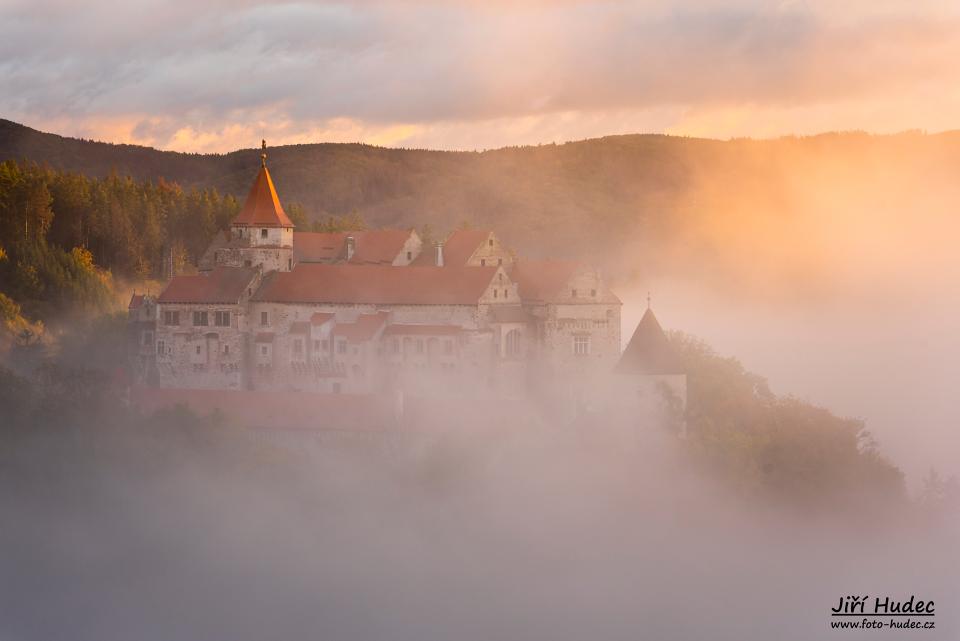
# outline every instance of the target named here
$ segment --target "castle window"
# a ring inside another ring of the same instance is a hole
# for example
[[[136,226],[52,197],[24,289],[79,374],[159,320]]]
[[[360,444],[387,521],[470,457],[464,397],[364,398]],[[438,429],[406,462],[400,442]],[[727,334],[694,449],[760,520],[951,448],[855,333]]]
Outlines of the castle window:
[[[596,297],[597,295],[597,290],[595,289],[591,289],[591,295],[592,297]]]
[[[164,324],[168,326],[175,326],[179,325],[179,311],[164,311]]]
[[[576,298],[578,294],[577,291],[577,289],[572,289],[571,292],[571,296],[574,298]]]
[[[590,350],[590,336],[581,334],[573,336],[573,354],[579,356],[585,356],[589,354]]]
[[[157,343],[157,354],[160,355],[164,355],[165,353],[165,342],[162,340],[158,340]]]
[[[288,270],[292,270],[292,259],[288,259]]]
[[[262,228],[264,229],[261,229],[261,238],[267,238],[268,236],[268,231],[266,228]]]
[[[153,332],[149,331],[142,332],[141,343],[144,346],[150,346],[153,342]]]
[[[408,262],[412,260],[412,253],[413,252],[409,251],[407,252],[406,253],[406,258]]]
[[[317,354],[320,350],[320,340],[316,339],[314,340],[313,341],[313,352]]]
[[[230,326],[230,311],[216,311],[215,314],[215,325],[221,327],[226,327]]]
[[[499,290],[495,288],[493,291],[494,295],[494,298],[498,298]]]
[[[208,312],[204,311],[193,311],[193,326],[208,326]]]
[[[503,262],[503,260],[502,258],[498,258],[498,266],[502,266]]]
[[[224,355],[229,355],[230,351],[229,345],[224,345],[223,351]]]
[[[489,246],[492,247],[493,247],[494,243],[493,237],[492,239],[491,237],[488,241]]]
[[[515,358],[520,355],[521,347],[521,332],[517,329],[512,329],[506,334],[505,341],[505,355],[511,358]]]
[[[400,352],[400,344],[399,339],[395,338],[394,337],[391,341],[391,345],[392,351],[395,355],[396,354]]]
[[[201,346],[199,345],[198,344],[195,348],[195,352],[198,356],[199,355],[201,354]]]
[[[338,382],[333,382],[332,387],[333,393],[337,394],[341,393],[341,384]]]
[[[329,351],[329,340],[324,338],[321,342],[322,347],[322,351],[325,352]]]
[[[486,264],[486,259],[481,259],[481,266],[485,266]]]
[[[269,326],[269,316],[268,312],[264,311],[262,311],[260,317],[260,325],[263,326]]]
[[[262,356],[266,356],[268,351],[268,349],[266,345],[261,345],[260,350],[260,352]]]
[[[347,354],[347,341],[342,339],[337,341],[337,354]]]

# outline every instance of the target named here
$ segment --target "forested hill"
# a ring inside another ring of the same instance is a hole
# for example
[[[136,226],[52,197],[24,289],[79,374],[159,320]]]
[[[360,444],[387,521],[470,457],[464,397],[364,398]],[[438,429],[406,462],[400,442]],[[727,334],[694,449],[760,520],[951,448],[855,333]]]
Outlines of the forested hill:
[[[269,165],[283,202],[302,204],[309,220],[356,211],[371,226],[431,227],[438,235],[463,223],[497,229],[506,240],[528,254],[576,255],[608,261],[624,257],[626,238],[637,241],[629,246],[629,255],[672,247],[707,257],[730,245],[729,237],[688,237],[718,220],[743,227],[788,218],[805,204],[801,197],[823,186],[824,176],[840,181],[852,194],[866,194],[907,174],[924,176],[926,190],[953,183],[960,163],[960,131],[931,135],[916,133],[882,136],[853,133],[761,141],[743,140],[721,141],[654,135],[616,136],[557,145],[507,148],[482,152],[449,152],[382,148],[356,144],[311,144],[269,148]],[[188,154],[65,138],[0,119],[0,159],[33,160],[58,169],[102,177],[114,172],[141,180],[166,179],[187,189],[207,187],[242,199],[257,169],[258,147],[225,154]]]

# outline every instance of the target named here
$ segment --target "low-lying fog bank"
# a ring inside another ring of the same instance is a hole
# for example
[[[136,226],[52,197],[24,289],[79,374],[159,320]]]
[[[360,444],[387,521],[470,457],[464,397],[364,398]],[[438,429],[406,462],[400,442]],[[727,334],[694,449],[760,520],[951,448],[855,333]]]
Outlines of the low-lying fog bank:
[[[825,639],[845,632],[831,630],[829,612],[843,595],[862,594],[934,599],[937,630],[922,630],[923,639],[956,639],[957,523],[928,519],[906,504],[856,513],[805,512],[737,493],[694,469],[680,441],[655,429],[628,443],[521,425],[444,437],[414,446],[341,448],[308,455],[257,444],[228,425],[216,427],[175,413],[137,425],[83,428],[68,424],[6,439],[0,462],[0,514],[0,628],[7,639],[361,639],[731,639]]]

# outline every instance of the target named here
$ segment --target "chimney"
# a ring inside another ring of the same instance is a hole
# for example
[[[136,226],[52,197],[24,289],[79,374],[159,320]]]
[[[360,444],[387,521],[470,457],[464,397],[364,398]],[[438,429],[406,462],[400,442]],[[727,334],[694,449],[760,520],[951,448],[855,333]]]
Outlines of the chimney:
[[[347,236],[346,241],[346,257],[347,261],[351,260],[355,252],[356,242],[354,236]]]
[[[438,242],[435,246],[436,250],[435,257],[435,266],[444,266],[443,243]]]

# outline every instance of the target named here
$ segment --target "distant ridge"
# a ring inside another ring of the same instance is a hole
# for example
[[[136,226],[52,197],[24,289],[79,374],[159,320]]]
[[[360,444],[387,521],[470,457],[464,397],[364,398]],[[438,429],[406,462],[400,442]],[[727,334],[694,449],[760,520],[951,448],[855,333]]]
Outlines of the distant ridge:
[[[624,238],[636,239],[629,252],[649,251],[676,240],[678,231],[694,217],[710,216],[728,207],[730,195],[750,194],[754,208],[778,216],[787,197],[784,177],[790,176],[790,189],[799,189],[812,168],[825,162],[843,172],[862,167],[880,168],[883,175],[897,175],[901,166],[930,173],[955,175],[960,165],[960,131],[929,135],[914,132],[888,136],[848,133],[761,141],[743,140],[722,141],[659,135],[621,135],[555,145],[512,147],[481,152],[458,152],[383,148],[360,144],[321,143],[270,147],[269,167],[282,203],[300,202],[312,218],[358,212],[370,225],[392,227],[429,226],[439,234],[465,223],[480,228],[495,228],[505,240],[532,254],[559,255],[560,251],[610,260],[611,246],[622,252]],[[162,151],[142,146],[86,141],[43,132],[0,118],[0,160],[25,159],[92,176],[104,176],[113,171],[139,179],[164,179],[188,187],[213,187],[242,199],[259,167],[259,149],[254,147],[225,154],[196,154]],[[872,189],[871,178],[857,174],[844,180],[865,180],[864,190]],[[713,190],[702,193],[705,181]]]

